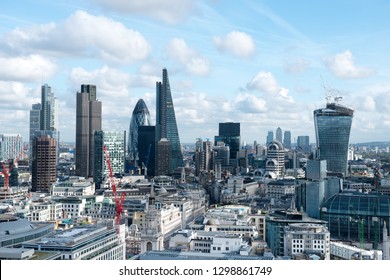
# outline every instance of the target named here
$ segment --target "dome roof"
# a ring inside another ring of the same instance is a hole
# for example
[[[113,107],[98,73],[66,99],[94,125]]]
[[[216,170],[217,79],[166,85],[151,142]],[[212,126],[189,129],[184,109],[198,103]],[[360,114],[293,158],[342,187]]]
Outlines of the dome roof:
[[[356,192],[345,192],[334,195],[325,201],[322,207],[322,212],[333,214],[358,215],[362,215],[384,217],[388,217],[390,212],[390,196],[386,196],[378,194],[369,193],[371,194]]]
[[[207,220],[206,225],[218,225],[219,223],[219,221],[217,219],[211,218]]]
[[[284,148],[282,143],[281,143],[277,140],[273,140],[270,144],[269,142],[267,149],[268,147],[268,150],[283,150]]]

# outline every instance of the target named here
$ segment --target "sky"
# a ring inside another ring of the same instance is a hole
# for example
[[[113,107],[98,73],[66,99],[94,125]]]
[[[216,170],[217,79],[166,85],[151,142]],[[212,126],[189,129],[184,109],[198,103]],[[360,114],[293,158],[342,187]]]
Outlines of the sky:
[[[291,131],[293,142],[299,135],[310,135],[310,142],[315,142],[313,110],[325,107],[325,95],[342,96],[341,104],[355,109],[350,139],[350,143],[390,140],[390,2],[377,0],[298,0],[294,1],[230,0],[144,0],[140,1],[108,0],[21,0],[19,1],[0,1],[0,134],[21,134],[26,142],[29,136],[29,114],[32,104],[40,102],[40,85],[48,83],[59,102],[59,129],[62,141],[75,142],[76,94],[82,84],[96,84],[98,100],[102,101],[102,129],[113,131],[128,131],[132,112],[138,100],[143,98],[155,123],[155,82],[161,81],[162,69],[167,68],[181,143],[195,143],[197,138],[212,139],[218,134],[218,124],[224,122],[241,122],[241,141],[265,143],[268,130],[275,131],[277,127]]]

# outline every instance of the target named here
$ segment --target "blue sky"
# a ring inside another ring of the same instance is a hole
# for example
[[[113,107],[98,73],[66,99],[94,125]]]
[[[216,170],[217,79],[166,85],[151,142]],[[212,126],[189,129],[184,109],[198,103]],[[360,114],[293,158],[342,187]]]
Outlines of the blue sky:
[[[355,109],[350,143],[374,141],[390,141],[390,55],[390,3],[386,1],[351,0],[337,1],[282,1],[154,0],[132,1],[110,0],[57,1],[43,0],[1,1],[0,9],[0,133],[19,133],[28,140],[29,111],[32,104],[40,101],[40,87],[43,82],[50,85],[59,101],[59,130],[64,141],[75,141],[75,109],[76,93],[83,83],[97,84],[98,97],[103,103],[103,130],[128,130],[132,111],[139,98],[144,98],[154,121],[155,111],[155,82],[161,80],[161,71],[164,66],[168,70],[181,141],[192,144],[198,137],[212,139],[218,132],[218,123],[228,121],[241,122],[242,141],[265,143],[267,131],[278,127],[291,131],[293,140],[300,135],[308,135],[314,143],[313,110],[324,106],[326,91],[343,97],[342,104]]]

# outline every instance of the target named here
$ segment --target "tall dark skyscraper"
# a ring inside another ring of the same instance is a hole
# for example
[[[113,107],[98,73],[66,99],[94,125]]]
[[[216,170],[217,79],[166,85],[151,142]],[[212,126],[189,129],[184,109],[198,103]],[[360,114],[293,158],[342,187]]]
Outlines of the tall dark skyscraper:
[[[37,191],[50,192],[52,183],[56,182],[56,149],[57,145],[56,140],[48,135],[41,135],[43,136],[38,136],[33,139],[32,152],[32,191]]]
[[[318,109],[313,112],[317,145],[317,157],[318,159],[327,161],[327,172],[332,173],[341,174],[345,176],[347,173],[347,161],[350,132],[354,110],[343,106],[334,102],[327,102],[326,108]]]
[[[230,153],[230,159],[232,160],[236,160],[237,158],[237,153],[239,152],[240,148],[240,123],[227,122],[225,123],[219,123],[219,135],[215,137],[215,141],[214,145],[217,146],[219,141],[220,142],[224,142],[228,147],[229,145]]]
[[[168,76],[167,69],[164,68],[162,72],[162,82],[156,82],[156,143],[162,139],[167,139],[170,143],[171,147],[170,156],[170,174],[178,167],[182,167],[184,165],[183,158],[177,125],[174,108]],[[161,158],[158,154],[158,150],[157,148],[156,163],[156,170],[158,170],[158,159]]]
[[[137,161],[139,157],[138,152],[138,130],[139,126],[151,126],[150,119],[150,114],[148,109],[143,99],[139,99],[134,109],[132,114],[129,128],[128,141],[128,154],[130,161],[134,162],[134,166],[138,166]]]
[[[97,100],[96,89],[96,85],[81,85],[81,92],[77,92],[76,115],[76,150],[75,154],[76,164],[76,175],[88,178],[89,177],[93,177],[94,167],[94,132],[102,129],[101,128],[102,102]]]

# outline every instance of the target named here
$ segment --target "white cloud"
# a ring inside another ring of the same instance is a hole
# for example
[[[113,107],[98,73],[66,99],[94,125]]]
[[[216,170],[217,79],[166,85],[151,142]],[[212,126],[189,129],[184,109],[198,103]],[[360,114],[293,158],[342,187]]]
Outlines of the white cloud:
[[[3,110],[8,110],[11,112],[14,110],[22,109],[27,110],[31,109],[32,104],[40,101],[31,89],[26,87],[23,83],[17,82],[0,81],[0,108]],[[2,115],[9,114],[2,111]]]
[[[215,45],[219,51],[223,52],[227,52],[232,54],[237,57],[242,58],[248,58],[253,56],[256,50],[255,44],[251,36],[243,32],[233,31],[229,33],[224,37],[214,37],[213,40]]]
[[[129,74],[120,71],[116,69],[105,66],[103,67],[92,71],[88,71],[80,67],[73,68],[70,74],[70,78],[72,85],[77,85],[77,87],[82,84],[96,84],[98,93],[98,98],[111,96],[112,98],[119,97],[124,97],[128,95],[128,89],[130,77]]]
[[[99,92],[101,92],[101,96],[123,97],[129,95],[129,89],[138,87],[145,88],[155,88],[155,84],[161,77],[144,74],[139,74],[133,75],[119,70],[115,68],[111,68],[107,66],[102,67],[91,71],[89,71],[81,67],[76,67],[71,70],[70,79],[72,86],[78,86],[82,84],[96,84]]]
[[[210,65],[209,61],[205,58],[201,57],[194,49],[190,48],[184,40],[180,38],[173,38],[168,44],[166,48],[166,52],[169,58],[179,64],[186,69],[186,71],[190,73],[195,75],[204,76],[208,74],[210,70]]]
[[[290,103],[294,102],[292,97],[288,94],[289,90],[280,86],[276,80],[271,72],[261,71],[257,73],[247,85],[248,90],[256,90],[265,93],[270,96],[266,98],[272,98],[268,101],[274,100]]]
[[[105,7],[118,12],[126,14],[139,14],[149,16],[163,21],[171,24],[176,23],[188,17],[190,13],[194,10],[195,6],[195,0],[167,0],[163,1],[159,0],[149,0],[135,1],[129,0],[125,1],[121,0],[90,0]]]
[[[248,93],[244,93],[238,95],[235,100],[235,106],[240,112],[247,113],[262,113],[267,112],[267,106],[266,108],[267,103],[264,99],[260,98]]]
[[[324,59],[324,63],[333,74],[338,77],[343,78],[362,78],[370,76],[373,72],[371,69],[355,65],[354,57],[351,51],[347,50],[345,52],[337,54],[333,56],[328,57]]]
[[[9,52],[13,52],[17,51],[21,53],[32,52],[39,52],[57,56],[78,56],[97,57],[111,62],[120,63],[129,63],[147,58],[151,50],[150,45],[140,33],[126,27],[122,24],[106,17],[100,16],[95,16],[83,11],[77,11],[67,19],[59,24],[53,23],[42,25],[35,25],[26,29],[17,28],[5,35],[2,40],[3,45]]]
[[[262,71],[258,73],[257,73],[247,85],[248,89],[253,89],[264,92],[269,93],[274,93],[279,91],[280,87],[271,72],[268,72]]]
[[[284,66],[285,72],[292,74],[296,74],[304,72],[310,65],[310,62],[307,60],[301,58],[299,59],[292,60],[286,61],[286,62]]]
[[[57,69],[57,65],[50,60],[39,55],[28,55],[30,56],[8,57],[0,57],[0,76],[2,80],[16,81],[31,82],[35,82],[40,81],[42,77],[49,78],[54,74]]]

